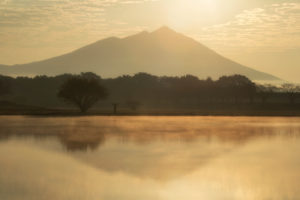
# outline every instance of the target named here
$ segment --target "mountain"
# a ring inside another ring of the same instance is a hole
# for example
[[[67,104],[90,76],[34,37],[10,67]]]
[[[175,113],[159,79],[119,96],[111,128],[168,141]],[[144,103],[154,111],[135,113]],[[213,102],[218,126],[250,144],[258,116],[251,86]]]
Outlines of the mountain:
[[[223,75],[240,74],[245,75],[254,80],[279,80],[278,78],[266,73],[260,72],[237,63],[222,56],[191,38],[185,36],[166,27],[163,27],[153,32],[144,32],[124,38],[111,37],[91,44],[67,54],[41,61],[27,64],[8,66],[0,66],[0,74],[15,76],[22,75],[55,75],[65,73],[77,73],[90,71],[96,73],[105,78],[128,74],[133,74],[139,72],[145,72],[157,75],[168,75],[175,76],[189,74],[199,76],[199,78],[205,78],[209,77],[216,78]]]

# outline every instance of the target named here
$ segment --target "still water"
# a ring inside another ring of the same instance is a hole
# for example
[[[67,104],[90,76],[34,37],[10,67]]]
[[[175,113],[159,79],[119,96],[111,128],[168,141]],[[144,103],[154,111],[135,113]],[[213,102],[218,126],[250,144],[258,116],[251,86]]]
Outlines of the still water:
[[[53,117],[49,118],[40,117],[3,116],[0,119],[0,199],[7,200],[180,200],[184,199],[191,200],[236,200],[264,200],[268,199],[277,200],[291,200],[300,199],[300,118],[234,117]]]

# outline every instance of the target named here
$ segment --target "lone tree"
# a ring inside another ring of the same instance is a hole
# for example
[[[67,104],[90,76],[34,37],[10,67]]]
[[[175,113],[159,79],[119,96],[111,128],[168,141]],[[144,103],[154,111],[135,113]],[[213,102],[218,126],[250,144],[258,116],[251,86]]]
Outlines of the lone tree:
[[[78,106],[82,113],[84,113],[89,109],[97,102],[101,99],[102,99],[106,98],[108,94],[106,89],[102,86],[100,84],[98,79],[94,78],[89,78],[82,76],[77,76],[69,79],[65,82],[62,85],[58,93],[58,97],[61,98],[67,102],[72,104]]]

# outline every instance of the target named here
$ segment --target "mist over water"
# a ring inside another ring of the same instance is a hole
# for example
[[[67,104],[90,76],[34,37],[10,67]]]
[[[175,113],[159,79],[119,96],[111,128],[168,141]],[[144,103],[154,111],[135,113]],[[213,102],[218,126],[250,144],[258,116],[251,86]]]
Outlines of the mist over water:
[[[140,200],[218,199],[247,199],[251,200],[270,199],[296,199],[300,198],[298,187],[300,183],[300,138],[300,118],[236,117],[49,117],[0,116],[0,199],[48,200],[53,199],[63,200],[67,199]]]

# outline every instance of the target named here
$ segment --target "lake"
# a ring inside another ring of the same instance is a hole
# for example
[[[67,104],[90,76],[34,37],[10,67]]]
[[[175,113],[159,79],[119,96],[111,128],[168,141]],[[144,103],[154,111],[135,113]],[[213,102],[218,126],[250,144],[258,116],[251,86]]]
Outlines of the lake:
[[[262,117],[106,117],[102,116],[82,117],[44,117],[0,116],[0,199],[7,200],[181,200],[185,199],[190,200],[208,199],[217,200],[263,200],[267,199],[278,200],[300,199],[300,118]]]

